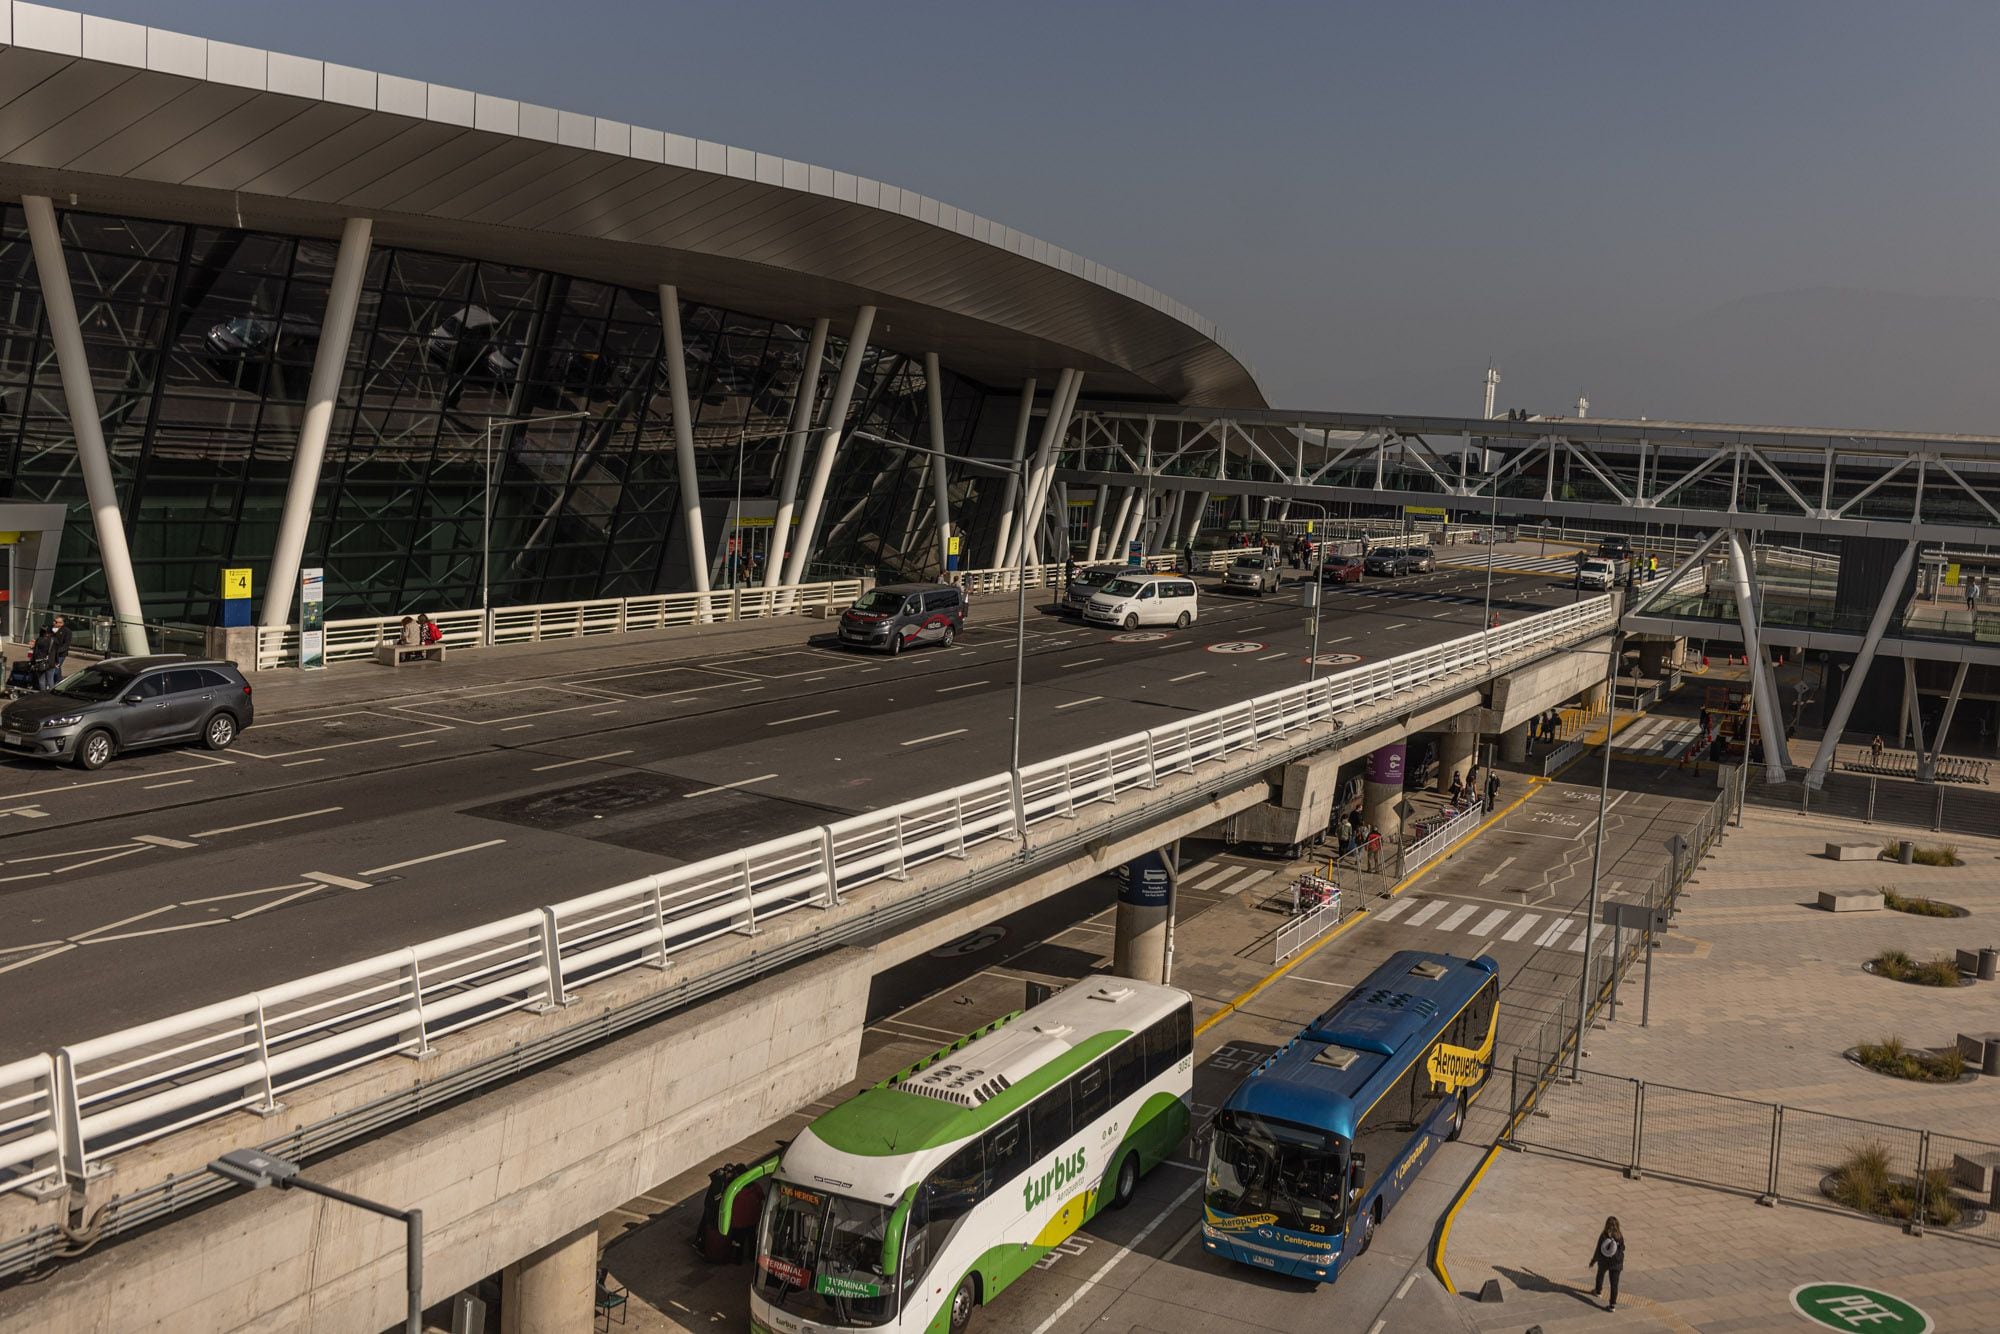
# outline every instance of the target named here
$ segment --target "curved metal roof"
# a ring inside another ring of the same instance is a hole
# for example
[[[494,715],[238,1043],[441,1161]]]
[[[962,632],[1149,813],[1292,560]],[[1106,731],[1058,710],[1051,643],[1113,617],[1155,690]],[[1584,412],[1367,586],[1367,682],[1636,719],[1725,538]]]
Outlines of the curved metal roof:
[[[1082,256],[909,190],[806,163],[529,103],[27,3],[0,1],[0,187],[11,193],[76,194],[79,208],[332,236],[345,215],[371,216],[378,243],[413,246],[641,286],[671,281],[702,300],[796,321],[829,314],[841,326],[861,303],[880,306],[874,341],[908,352],[937,352],[952,368],[1002,387],[1068,365],[1087,371],[1092,394],[1251,408],[1265,404],[1250,369],[1226,348],[1213,324],[1179,302]]]

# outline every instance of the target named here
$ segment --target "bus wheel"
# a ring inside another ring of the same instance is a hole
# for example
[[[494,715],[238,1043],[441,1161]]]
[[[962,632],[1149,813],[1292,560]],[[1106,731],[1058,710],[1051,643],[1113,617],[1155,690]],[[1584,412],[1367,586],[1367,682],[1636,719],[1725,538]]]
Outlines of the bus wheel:
[[[961,1334],[969,1328],[976,1303],[976,1291],[973,1276],[968,1274],[961,1281],[952,1297],[949,1312],[949,1329],[955,1334]]]
[[[1129,1154],[1122,1159],[1117,1172],[1112,1203],[1112,1207],[1122,1209],[1130,1203],[1135,1194],[1140,1174],[1136,1155]]]
[[[1381,1215],[1381,1202],[1377,1200],[1364,1220],[1362,1235],[1357,1250],[1357,1255],[1366,1253],[1371,1245]]]
[[[1448,1136],[1448,1142],[1455,1142],[1459,1140],[1463,1132],[1468,1109],[1465,1098],[1461,1095],[1456,1101],[1452,1128]]]

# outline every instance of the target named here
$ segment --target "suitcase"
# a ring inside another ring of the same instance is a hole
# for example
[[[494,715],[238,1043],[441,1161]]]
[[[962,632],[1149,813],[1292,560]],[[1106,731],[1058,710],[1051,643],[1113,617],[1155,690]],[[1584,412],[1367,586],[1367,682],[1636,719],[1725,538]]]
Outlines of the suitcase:
[[[36,677],[28,662],[19,660],[10,667],[7,676],[7,688],[14,691],[31,690],[36,689]]]

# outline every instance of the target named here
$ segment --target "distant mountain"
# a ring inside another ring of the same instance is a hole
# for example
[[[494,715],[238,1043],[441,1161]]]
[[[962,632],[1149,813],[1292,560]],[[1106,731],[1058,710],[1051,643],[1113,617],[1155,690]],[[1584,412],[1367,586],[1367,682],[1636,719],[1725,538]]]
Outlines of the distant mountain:
[[[2000,434],[2000,300],[1823,287],[1777,292],[1730,301],[1683,322],[1596,339],[1580,331],[1575,340],[1489,352],[1504,373],[1498,406],[1568,414],[1580,391],[1589,397],[1591,416]],[[1455,411],[1472,396],[1487,353],[1481,352],[1478,369],[1425,378],[1433,411]],[[1353,404],[1412,404],[1415,377],[1387,376],[1354,389]]]

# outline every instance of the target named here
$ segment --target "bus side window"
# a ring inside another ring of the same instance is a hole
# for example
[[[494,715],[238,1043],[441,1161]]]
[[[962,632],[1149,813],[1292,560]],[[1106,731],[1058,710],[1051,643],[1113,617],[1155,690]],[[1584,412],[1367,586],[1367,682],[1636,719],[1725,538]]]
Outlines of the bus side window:
[[[1121,1102],[1137,1093],[1146,1080],[1146,1064],[1142,1039],[1135,1038],[1126,1041],[1107,1054],[1106,1061],[1109,1067],[1110,1087],[1110,1098],[1113,1103]]]
[[[1144,1031],[1141,1040],[1145,1053],[1146,1079],[1155,1079],[1171,1070],[1178,1059],[1174,1017],[1168,1016],[1156,1022]]]
[[[1179,1057],[1188,1057],[1192,1054],[1193,1031],[1193,1008],[1191,1004],[1180,1008],[1173,1017],[1176,1028],[1176,1047]]]
[[[1028,1139],[1025,1114],[1018,1114],[988,1131],[984,1137],[986,1172],[989,1191],[998,1193],[1021,1175],[1028,1165]]]
[[[933,1222],[956,1219],[980,1202],[987,1193],[982,1141],[975,1140],[967,1144],[937,1169],[927,1183],[928,1202]]]
[[[1071,1115],[1070,1082],[1057,1085],[1036,1099],[1029,1108],[1030,1142],[1033,1157],[1040,1159],[1056,1152],[1061,1145],[1072,1136],[1074,1129]]]
[[[928,1196],[928,1187],[916,1191],[904,1234],[904,1253],[901,1271],[902,1286],[905,1297],[912,1293],[924,1277],[932,1256]]]
[[[1105,1060],[1100,1059],[1077,1074],[1072,1081],[1075,1116],[1078,1129],[1104,1116],[1110,1107],[1110,1099]]]

